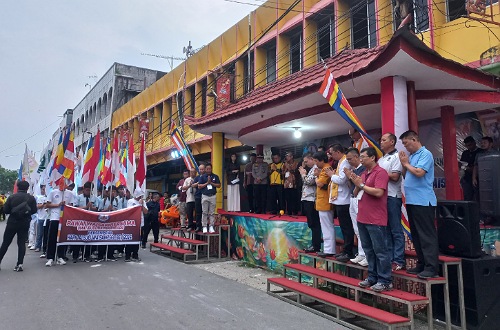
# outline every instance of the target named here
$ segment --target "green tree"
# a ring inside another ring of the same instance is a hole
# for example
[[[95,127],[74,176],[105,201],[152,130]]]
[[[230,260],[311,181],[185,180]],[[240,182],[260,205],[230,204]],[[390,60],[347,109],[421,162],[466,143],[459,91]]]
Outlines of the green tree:
[[[9,191],[12,192],[13,187],[18,174],[17,171],[4,168],[0,165],[0,193],[5,193]]]

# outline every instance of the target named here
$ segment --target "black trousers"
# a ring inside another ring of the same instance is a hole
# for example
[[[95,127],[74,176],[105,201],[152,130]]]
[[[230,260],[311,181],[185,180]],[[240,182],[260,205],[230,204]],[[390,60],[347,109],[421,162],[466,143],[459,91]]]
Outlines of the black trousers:
[[[297,189],[293,188],[288,188],[283,190],[284,192],[284,198],[286,206],[286,214],[291,215],[295,215],[298,213],[298,209],[299,205],[297,195],[298,197],[298,193]]]
[[[247,194],[248,202],[249,212],[252,212],[254,209],[254,193],[253,184],[249,185],[247,185],[245,189]]]
[[[64,247],[62,246],[57,247],[57,239],[59,220],[50,220],[49,228],[49,232],[47,246],[47,259],[53,259],[54,261],[56,254],[56,246],[57,248],[57,257],[62,259],[65,255],[64,254]]]
[[[196,198],[195,196],[195,208],[196,226],[198,228],[202,228],[202,221],[201,223],[202,215],[202,210],[201,195],[200,198]]]
[[[2,244],[0,248],[0,262],[1,262],[14,238],[17,233],[18,257],[17,265],[23,264],[23,262],[26,250],[26,240],[28,239],[28,235],[30,224],[30,222],[20,221],[16,222],[12,222],[12,221],[7,223],[4,234]]]
[[[6,217],[4,212],[4,208],[2,205],[0,208],[0,219],[5,220]]]
[[[97,246],[98,256],[98,260],[104,259],[105,254],[106,256],[106,258],[109,259],[114,259],[114,250],[116,246],[112,245],[99,245]]]
[[[354,248],[354,237],[355,235],[353,226],[349,211],[350,205],[335,205],[335,210],[336,208],[338,218],[344,240],[343,252],[347,254],[354,259],[353,246]]]
[[[142,232],[142,245],[145,246],[148,239],[149,234],[151,230],[153,231],[154,241],[156,243],[158,243],[159,237],[159,222],[157,221],[145,221]]]
[[[91,251],[93,247],[92,245],[73,245],[72,247],[71,245],[72,251],[72,258],[74,259],[78,259],[80,254],[81,251],[82,253],[82,257],[85,259],[90,259]]]
[[[133,244],[128,245],[125,245],[125,258],[128,259],[132,256],[135,258],[139,257],[138,256],[139,246],[138,244]]]
[[[270,185],[269,187],[269,191],[268,195],[269,203],[268,202],[270,212],[276,214],[281,210],[283,210],[283,187],[280,183],[275,185]]]
[[[187,203],[186,204],[186,214],[188,221],[188,228],[190,228],[195,229],[196,225],[195,226],[194,218],[195,202],[189,202]]]
[[[43,228],[42,248],[43,253],[46,253],[47,251],[47,247],[49,232],[49,228],[50,220],[47,220],[46,224]]]
[[[255,213],[260,214],[264,214],[266,213],[267,189],[267,185],[254,184],[253,186],[254,190],[254,209]]]
[[[302,209],[307,219],[308,226],[311,230],[312,234],[312,246],[315,250],[320,251],[321,247],[321,243],[322,235],[321,226],[318,212],[315,208],[315,202],[311,201],[302,201]]]
[[[413,244],[417,254],[417,267],[422,268],[424,270],[433,272],[437,274],[439,270],[438,265],[438,255],[439,251],[437,231],[435,225],[435,207],[431,206],[425,206],[406,204],[406,208],[408,216]]]

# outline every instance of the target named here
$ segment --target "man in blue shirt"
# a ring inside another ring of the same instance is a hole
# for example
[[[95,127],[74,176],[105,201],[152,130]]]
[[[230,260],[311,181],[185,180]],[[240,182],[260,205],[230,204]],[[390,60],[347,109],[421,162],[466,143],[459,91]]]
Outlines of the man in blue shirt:
[[[209,163],[205,165],[205,173],[200,178],[198,182],[198,189],[201,190],[202,198],[201,196],[202,210],[202,218],[203,234],[207,233],[207,227],[209,223],[210,226],[208,232],[213,234],[215,231],[213,227],[215,218],[216,196],[217,188],[220,188],[221,184],[219,177],[216,174],[212,173],[212,165]]]
[[[430,278],[438,276],[438,238],[435,223],[435,207],[437,203],[436,197],[433,189],[434,173],[434,161],[432,153],[422,145],[416,132],[409,130],[400,136],[402,143],[410,154],[409,158],[405,152],[400,152],[399,155],[402,166],[402,173],[405,179],[404,184],[406,199],[406,208],[410,225],[412,239],[417,255],[417,263],[415,267],[407,270],[408,273],[415,274],[420,278]]]

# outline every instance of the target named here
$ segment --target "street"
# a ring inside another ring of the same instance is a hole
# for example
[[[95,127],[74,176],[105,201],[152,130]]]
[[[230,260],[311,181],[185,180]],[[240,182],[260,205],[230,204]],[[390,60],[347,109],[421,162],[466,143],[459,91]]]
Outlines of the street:
[[[14,241],[1,264],[0,279],[0,328],[5,330],[56,329],[149,329],[157,328],[170,329],[301,329],[305,327],[312,329],[329,328],[346,329],[335,323],[269,296],[263,292],[232,280],[221,277],[192,266],[154,254],[146,250],[140,250],[139,255],[143,261],[139,263],[125,263],[122,258],[116,262],[67,264],[63,266],[44,267],[45,259],[40,259],[39,254],[28,250],[24,263],[24,272],[13,272],[17,255],[17,246]],[[6,222],[0,222],[0,231],[2,238]]]

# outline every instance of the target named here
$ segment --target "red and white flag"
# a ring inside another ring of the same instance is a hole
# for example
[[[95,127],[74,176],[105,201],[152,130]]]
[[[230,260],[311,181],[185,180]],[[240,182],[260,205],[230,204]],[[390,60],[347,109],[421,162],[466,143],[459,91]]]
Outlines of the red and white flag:
[[[141,141],[141,147],[140,152],[139,161],[137,165],[136,176],[135,175],[136,181],[136,189],[138,188],[145,192],[146,186],[146,169],[147,167],[145,149],[145,135],[143,135]]]

